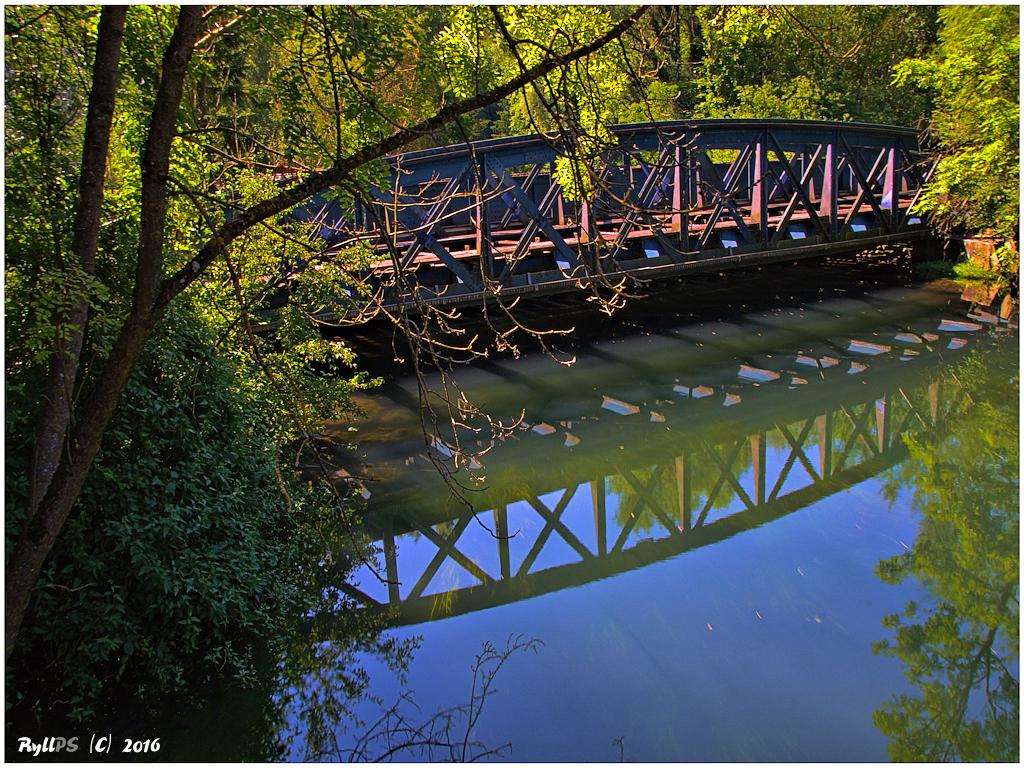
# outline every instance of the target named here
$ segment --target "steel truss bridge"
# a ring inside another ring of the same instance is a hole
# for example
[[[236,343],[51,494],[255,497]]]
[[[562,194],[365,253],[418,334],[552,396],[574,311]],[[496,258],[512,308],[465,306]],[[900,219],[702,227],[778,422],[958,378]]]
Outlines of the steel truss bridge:
[[[907,458],[903,435],[940,435],[963,408],[966,393],[955,378],[942,376],[943,359],[960,353],[934,352],[909,364],[897,361],[883,367],[876,362],[867,381],[840,373],[803,385],[819,391],[812,398],[782,389],[753,388],[725,422],[717,401],[672,416],[666,409],[666,423],[652,423],[641,417],[622,417],[618,422],[573,422],[572,429],[595,461],[560,462],[554,454],[564,450],[559,435],[527,434],[524,441],[502,446],[486,468],[496,490],[480,499],[491,508],[477,516],[494,530],[470,558],[459,541],[477,523],[471,513],[452,517],[451,507],[418,508],[398,493],[389,495],[383,507],[402,511],[377,521],[375,536],[382,544],[387,597],[378,600],[352,586],[346,589],[371,610],[388,610],[391,624],[409,624],[461,614],[555,591],[644,566],[766,524],[885,471]],[[572,550],[567,562],[552,566],[541,557],[546,546],[558,540]],[[437,576],[445,568],[458,570],[471,584],[450,588]],[[414,538],[414,552],[400,556],[408,536]],[[585,514],[566,515],[570,505],[588,507]],[[515,531],[535,531],[516,542]]]
[[[321,318],[354,314],[367,305],[395,306],[415,300],[427,304],[468,304],[538,292],[551,293],[616,281],[625,276],[647,279],[860,250],[876,244],[908,241],[928,235],[927,227],[912,210],[932,170],[913,130],[880,125],[783,120],[709,120],[612,126],[612,145],[587,164],[586,177],[590,192],[576,200],[564,187],[570,153],[554,134],[508,137],[412,152],[388,158],[388,176],[348,206],[316,197],[296,218],[315,223],[327,257],[357,240],[367,244],[372,255],[360,276],[370,293],[346,292]]]

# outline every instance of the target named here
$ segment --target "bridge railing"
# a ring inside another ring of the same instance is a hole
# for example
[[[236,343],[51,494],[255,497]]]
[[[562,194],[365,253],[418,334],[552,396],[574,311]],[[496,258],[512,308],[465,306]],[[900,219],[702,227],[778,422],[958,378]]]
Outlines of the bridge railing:
[[[426,301],[519,292],[536,286],[566,286],[608,275],[684,267],[725,257],[794,257],[786,248],[835,245],[874,238],[892,238],[923,228],[912,210],[932,169],[911,129],[863,124],[778,120],[710,120],[613,126],[613,141],[585,164],[553,135],[509,137],[414,152],[387,159],[392,173],[347,212],[329,203],[316,213],[329,250],[356,238],[370,241],[376,257],[368,278],[386,304],[413,296]]]

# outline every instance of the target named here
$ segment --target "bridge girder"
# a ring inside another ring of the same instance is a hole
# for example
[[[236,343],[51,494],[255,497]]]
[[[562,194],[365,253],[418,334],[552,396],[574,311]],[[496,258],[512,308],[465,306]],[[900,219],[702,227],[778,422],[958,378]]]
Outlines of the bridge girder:
[[[373,250],[372,265],[362,274],[371,298],[350,289],[339,295],[339,306],[325,311],[322,318],[357,316],[366,306],[408,303],[459,304],[499,301],[525,293],[558,292],[632,276],[643,279],[850,251],[876,243],[908,240],[928,234],[924,223],[912,210],[933,168],[912,129],[864,124],[782,120],[708,120],[612,126],[613,141],[592,161],[578,167],[586,194],[575,197],[564,188],[558,164],[578,157],[554,135],[508,137],[407,153],[386,159],[388,176],[348,204],[317,199],[296,215],[318,223],[326,257],[344,258],[345,248],[358,241]]]

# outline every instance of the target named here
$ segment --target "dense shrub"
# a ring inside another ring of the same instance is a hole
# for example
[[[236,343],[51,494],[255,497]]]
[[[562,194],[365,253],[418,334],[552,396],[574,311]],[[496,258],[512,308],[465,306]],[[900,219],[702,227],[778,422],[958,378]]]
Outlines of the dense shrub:
[[[266,425],[277,418],[271,403],[215,344],[215,338],[195,317],[179,312],[149,344],[143,363],[137,368],[76,508],[48,560],[19,641],[18,666],[8,673],[8,707],[39,689],[78,720],[89,716],[102,695],[117,687],[141,700],[229,673],[247,680],[252,674],[255,638],[275,639],[287,615],[300,615],[312,595],[308,566],[322,555],[322,539],[309,533],[323,509],[303,486],[282,472],[290,487],[287,502],[281,491],[275,462],[278,450]],[[26,380],[7,378],[7,551],[23,517],[34,388]]]

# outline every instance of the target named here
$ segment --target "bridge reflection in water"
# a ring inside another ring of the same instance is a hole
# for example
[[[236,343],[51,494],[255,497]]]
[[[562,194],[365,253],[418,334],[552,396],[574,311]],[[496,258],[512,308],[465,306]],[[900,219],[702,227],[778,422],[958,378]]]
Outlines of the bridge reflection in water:
[[[612,414],[597,401],[593,414],[531,427],[486,455],[488,489],[469,496],[481,512],[469,515],[442,492],[381,492],[375,522],[389,584],[381,584],[367,574],[357,595],[374,610],[393,609],[391,624],[408,624],[451,616],[511,602],[604,578],[714,543],[792,513],[885,471],[906,458],[903,435],[940,431],[958,413],[965,395],[953,379],[942,377],[943,360],[963,352],[949,349],[943,337],[938,345],[924,345],[913,359],[896,353],[874,357],[869,368],[861,370],[855,360],[819,359],[820,366],[805,378],[746,383],[742,395],[700,397],[696,387],[686,398],[680,385],[638,413]],[[746,366],[739,373],[757,378]],[[737,405],[723,408],[733,396]]]

